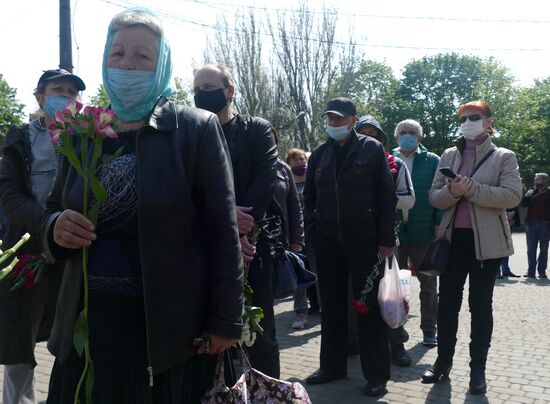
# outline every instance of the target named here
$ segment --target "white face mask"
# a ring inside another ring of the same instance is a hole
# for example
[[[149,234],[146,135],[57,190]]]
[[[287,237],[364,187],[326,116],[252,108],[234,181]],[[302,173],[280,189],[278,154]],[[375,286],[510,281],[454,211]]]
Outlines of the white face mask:
[[[483,119],[477,120],[479,121],[474,121],[468,120],[461,125],[460,130],[466,140],[473,140],[483,133],[485,132],[483,125]]]

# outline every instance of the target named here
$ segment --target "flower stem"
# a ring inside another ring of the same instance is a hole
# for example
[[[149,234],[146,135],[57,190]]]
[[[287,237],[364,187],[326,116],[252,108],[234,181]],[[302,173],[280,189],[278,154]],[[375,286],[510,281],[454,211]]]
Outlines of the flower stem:
[[[82,269],[83,281],[84,297],[83,306],[84,317],[88,324],[88,300],[89,296],[88,281],[88,257],[89,247],[83,247],[82,252]],[[74,404],[78,404],[80,402],[79,397],[82,384],[86,378],[88,372],[92,363],[91,355],[89,347],[89,340],[86,340],[84,347],[85,359],[85,365],[75,393]],[[89,170],[86,170],[83,178],[84,186],[83,215],[87,217],[88,213],[89,197]]]
[[[89,362],[88,357],[90,352],[89,349],[89,341],[85,341],[85,363],[83,371],[78,383],[75,394],[74,403],[75,404],[80,404],[80,398],[79,398],[82,385],[86,379],[86,376],[89,369],[89,365],[91,364],[91,359]],[[89,404],[93,404],[91,403],[86,403]]]

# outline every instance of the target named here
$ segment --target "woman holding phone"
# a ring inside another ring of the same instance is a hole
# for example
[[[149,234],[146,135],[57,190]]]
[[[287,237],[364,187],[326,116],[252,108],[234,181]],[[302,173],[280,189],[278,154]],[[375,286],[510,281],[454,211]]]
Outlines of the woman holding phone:
[[[454,179],[448,170],[437,170],[429,196],[430,202],[434,207],[444,210],[439,237],[445,237],[451,241],[449,256],[448,274],[440,277],[438,324],[438,355],[435,364],[422,375],[422,383],[434,383],[447,376],[451,369],[457,339],[458,319],[466,277],[469,276],[469,303],[471,315],[470,370],[470,394],[482,394],[486,393],[485,367],[493,329],[492,300],[494,285],[502,258],[513,254],[513,249],[510,229],[506,216],[506,209],[516,207],[521,199],[522,189],[516,157],[512,151],[495,146],[492,141],[493,129],[493,115],[489,106],[483,101],[473,101],[460,106],[458,111],[461,135],[454,146],[446,150],[441,157],[439,167],[451,169],[456,175]]]

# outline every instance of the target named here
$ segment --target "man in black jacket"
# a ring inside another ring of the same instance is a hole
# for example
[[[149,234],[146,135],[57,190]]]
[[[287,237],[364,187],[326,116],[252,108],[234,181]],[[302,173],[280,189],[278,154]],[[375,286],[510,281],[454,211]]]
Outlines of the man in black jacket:
[[[308,163],[308,173],[304,190],[306,231],[307,243],[312,243],[317,263],[322,307],[322,318],[320,370],[308,378],[308,384],[321,384],[345,377],[347,372],[347,328],[348,280],[351,275],[354,299],[358,299],[379,255],[386,257],[392,255],[395,242],[394,230],[396,198],[393,182],[382,144],[372,138],[357,134],[353,127],[358,118],[354,103],[346,98],[335,98],[328,103],[325,113],[329,139],[312,153]],[[377,295],[380,275],[374,279],[374,286],[367,296],[368,314],[357,314],[359,337],[359,350],[363,373],[368,382],[363,393],[369,396],[381,396],[387,392],[386,383],[390,376],[390,354],[387,336],[387,327],[380,315]]]
[[[249,350],[252,365],[257,369],[273,377],[279,377],[280,371],[278,343],[276,339],[273,305],[272,280],[273,267],[271,242],[263,231],[256,245],[251,244],[248,235],[256,224],[261,224],[273,199],[277,177],[276,165],[277,151],[270,123],[264,119],[238,114],[234,111],[232,103],[235,92],[234,82],[230,70],[224,65],[205,65],[194,72],[194,82],[193,86],[195,106],[216,113],[223,129],[232,164],[237,208],[237,216],[243,256],[245,261],[250,263],[248,279],[254,292],[253,303],[263,309],[265,317],[261,321],[264,332]]]

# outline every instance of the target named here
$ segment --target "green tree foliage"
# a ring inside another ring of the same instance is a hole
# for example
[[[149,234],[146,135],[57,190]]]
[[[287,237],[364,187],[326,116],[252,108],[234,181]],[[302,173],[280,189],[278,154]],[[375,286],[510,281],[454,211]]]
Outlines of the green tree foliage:
[[[191,89],[186,89],[182,79],[178,77],[175,77],[174,80],[177,93],[172,97],[177,104],[181,105],[190,106],[194,106],[192,100],[191,93],[192,93]]]
[[[523,181],[528,186],[532,185],[534,174],[538,172],[550,173],[550,77],[543,80],[537,80],[532,87],[518,89],[515,100],[509,108],[510,113],[506,118],[509,122],[506,129],[495,141],[500,145],[508,148],[516,152]]]
[[[23,110],[25,106],[16,99],[16,89],[10,87],[4,78],[2,74],[0,74],[0,143],[3,144],[6,135],[11,125],[21,124],[24,116]]]
[[[97,89],[96,94],[90,97],[90,99],[89,103],[96,106],[107,107],[110,103],[109,99],[105,90],[104,84],[100,84]]]

